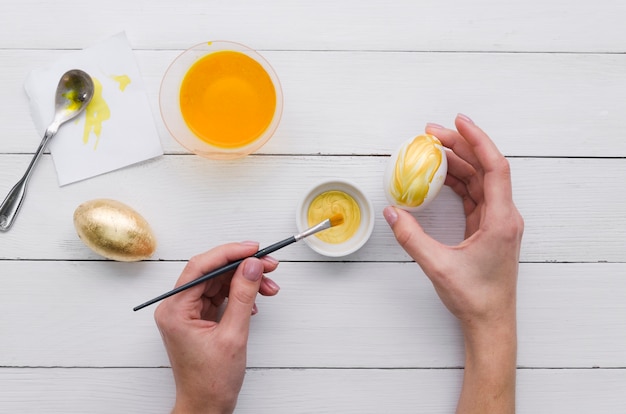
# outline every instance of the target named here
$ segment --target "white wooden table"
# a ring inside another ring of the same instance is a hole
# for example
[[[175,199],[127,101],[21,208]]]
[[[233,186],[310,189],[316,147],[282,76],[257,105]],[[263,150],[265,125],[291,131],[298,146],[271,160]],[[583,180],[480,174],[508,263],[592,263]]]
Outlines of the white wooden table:
[[[283,287],[277,298],[259,298],[260,313],[254,318],[249,347],[249,366],[237,413],[448,413],[454,410],[461,383],[463,355],[458,325],[439,302],[424,274],[396,244],[381,214],[385,204],[380,181],[390,152],[402,141],[421,132],[428,121],[450,126],[457,111],[468,114],[491,135],[512,164],[515,200],[526,220],[519,281],[518,413],[626,413],[626,4],[621,0],[530,0],[505,2],[488,0],[336,1],[81,1],[1,0],[0,11],[0,198],[23,173],[40,140],[32,123],[23,86],[27,73],[75,49],[80,49],[125,30],[148,88],[150,102],[166,155],[152,161],[59,189],[50,155],[44,155],[31,181],[27,199],[13,230],[0,236],[0,413],[167,413],[175,396],[169,364],[152,317],[153,307],[134,314],[132,307],[170,288],[189,257],[223,242],[254,239],[266,246],[295,232],[295,209],[303,191],[324,178],[351,179],[364,189],[378,213],[373,236],[364,248],[343,260],[327,260],[300,243],[274,254],[282,263],[273,278]],[[238,41],[258,50],[275,66],[285,94],[284,116],[275,136],[258,154],[233,162],[210,161],[186,153],[168,134],[158,113],[158,88],[166,67],[182,50],[199,42],[220,39]],[[82,201],[103,197],[120,200],[140,211],[153,227],[160,245],[152,260],[128,264],[103,260],[81,244],[72,225],[72,212]],[[457,243],[464,233],[461,203],[452,192],[445,188],[433,206],[418,216],[432,235],[447,243]]]

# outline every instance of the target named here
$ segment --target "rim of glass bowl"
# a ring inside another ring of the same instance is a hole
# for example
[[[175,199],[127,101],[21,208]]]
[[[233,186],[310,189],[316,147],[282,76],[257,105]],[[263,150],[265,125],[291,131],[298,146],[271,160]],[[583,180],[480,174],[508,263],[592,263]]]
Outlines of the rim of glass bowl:
[[[159,94],[159,105],[161,117],[170,135],[182,146],[189,151],[202,157],[214,159],[232,159],[244,157],[258,150],[273,136],[281,120],[283,109],[283,96],[280,82],[274,70],[267,60],[256,51],[242,44],[229,41],[219,40],[196,44],[182,52],[171,62],[162,79]],[[219,51],[234,51],[242,53],[258,62],[268,74],[274,86],[276,97],[276,107],[270,124],[258,139],[245,146],[230,149],[214,146],[203,140],[192,132],[184,120],[180,107],[180,87],[185,76],[192,65],[200,59],[210,54]]]

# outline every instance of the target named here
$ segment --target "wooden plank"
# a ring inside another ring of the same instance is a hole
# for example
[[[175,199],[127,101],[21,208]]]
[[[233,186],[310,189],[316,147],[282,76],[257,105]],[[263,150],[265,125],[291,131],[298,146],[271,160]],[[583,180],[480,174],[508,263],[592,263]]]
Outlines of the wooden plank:
[[[456,321],[441,304],[428,280],[414,263],[304,263],[283,262],[273,276],[282,289],[276,298],[258,298],[260,312],[253,320],[248,363],[250,367],[445,368],[463,366],[462,338]],[[132,307],[171,288],[185,263],[44,262],[0,261],[3,287],[0,291],[0,366],[153,367],[168,366],[168,361],[152,317],[153,307],[134,313]],[[622,351],[626,338],[625,304],[622,294],[626,288],[626,264],[523,264],[520,271],[519,292],[519,366],[535,368],[620,368],[626,366],[626,354]]]
[[[126,30],[135,47],[152,49],[183,48],[203,41],[226,39],[242,42],[261,49],[350,50],[385,50],[520,51],[623,52],[625,47],[622,26],[626,10],[623,2],[618,0],[576,1],[576,7],[569,7],[561,2],[535,0],[508,2],[496,2],[489,0],[477,0],[468,5],[451,0],[393,1],[369,1],[365,4],[356,0],[337,2],[325,0],[292,2],[288,0],[267,2],[235,1],[223,3],[188,1],[179,1],[174,11],[167,0],[152,1],[148,3],[111,0],[96,5],[76,0],[65,0],[62,8],[39,0],[4,3],[0,23],[0,48],[80,48],[99,39],[104,35]],[[69,11],[82,19],[81,36],[76,36],[75,31],[59,22],[67,21]]]
[[[421,132],[428,121],[451,126],[457,112],[467,112],[491,135],[506,156],[541,156],[626,157],[625,120],[626,102],[623,98],[626,74],[622,69],[626,64],[626,55],[576,54],[421,53],[365,52],[320,52],[270,51],[264,53],[280,77],[285,97],[284,113],[276,134],[259,152],[267,154],[371,154],[388,155],[403,141]],[[0,120],[5,132],[0,140],[0,153],[34,153],[40,139],[32,125],[26,96],[22,88],[27,72],[63,55],[68,51],[30,51],[0,50],[0,66],[4,70],[0,85]],[[155,120],[166,153],[185,153],[184,149],[171,137],[160,118],[158,92],[162,76],[179,51],[139,51],[135,53],[145,82]]]
[[[405,261],[410,259],[398,246],[381,213],[387,202],[382,191],[382,175],[389,157],[328,157],[256,156],[233,162],[218,162],[182,155],[165,157],[61,188],[57,184],[51,159],[45,155],[34,174],[21,212],[12,230],[0,237],[0,259],[96,260],[101,258],[93,253],[78,239],[72,223],[73,212],[80,203],[95,198],[113,198],[132,206],[151,223],[159,244],[153,260],[186,260],[199,251],[228,241],[256,239],[266,246],[295,232],[295,209],[308,189],[323,180],[340,178],[352,181],[359,185],[372,201],[376,218],[374,231],[366,247],[341,260],[372,261]],[[623,213],[626,207],[626,193],[622,190],[626,177],[626,159],[587,159],[511,158],[516,201],[526,221],[521,261],[610,262],[626,262],[626,224]],[[438,199],[418,216],[429,233],[444,243],[457,244],[463,237],[464,221],[460,199],[445,187]],[[7,193],[30,161],[29,155],[0,155],[0,188]],[[285,260],[325,260],[302,243],[283,250],[278,256]]]
[[[248,370],[236,411],[237,414],[255,413],[289,414],[296,413],[409,413],[422,412],[447,414],[454,411],[460,388],[462,370],[380,370],[376,369],[354,370],[254,370]],[[114,412],[133,413],[167,413],[174,402],[174,386],[169,369],[24,369],[0,368],[0,410],[4,412],[18,412],[60,414],[80,413],[107,414]],[[518,370],[517,393],[517,412],[532,414],[563,412],[575,414],[598,413],[617,413],[626,411],[626,398],[623,392],[623,385],[626,381],[626,370]]]

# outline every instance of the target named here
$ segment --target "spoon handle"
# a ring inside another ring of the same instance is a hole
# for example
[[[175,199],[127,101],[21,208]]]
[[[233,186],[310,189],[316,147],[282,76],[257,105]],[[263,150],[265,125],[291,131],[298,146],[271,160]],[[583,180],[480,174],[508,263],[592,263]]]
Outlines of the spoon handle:
[[[35,154],[22,178],[17,183],[10,191],[0,206],[0,231],[6,232],[11,228],[23,201],[26,191],[27,184],[33,169],[44,150],[49,140],[56,132],[56,128],[48,128]]]
[[[24,176],[11,190],[0,207],[0,231],[8,231],[12,225],[22,203],[26,190],[27,181]]]

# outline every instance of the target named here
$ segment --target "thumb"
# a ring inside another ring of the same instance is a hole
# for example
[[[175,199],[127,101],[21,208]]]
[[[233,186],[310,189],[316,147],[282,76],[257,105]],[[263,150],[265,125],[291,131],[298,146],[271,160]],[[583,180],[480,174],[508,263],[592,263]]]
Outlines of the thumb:
[[[412,215],[406,211],[390,206],[384,209],[383,214],[394,234],[396,239],[400,245],[422,268],[427,273],[436,262],[442,247],[442,245],[425,233],[422,227]]]
[[[249,329],[250,320],[257,293],[260,287],[264,267],[261,261],[255,258],[246,258],[236,270],[231,282],[228,300],[220,325],[234,334],[247,336]]]

